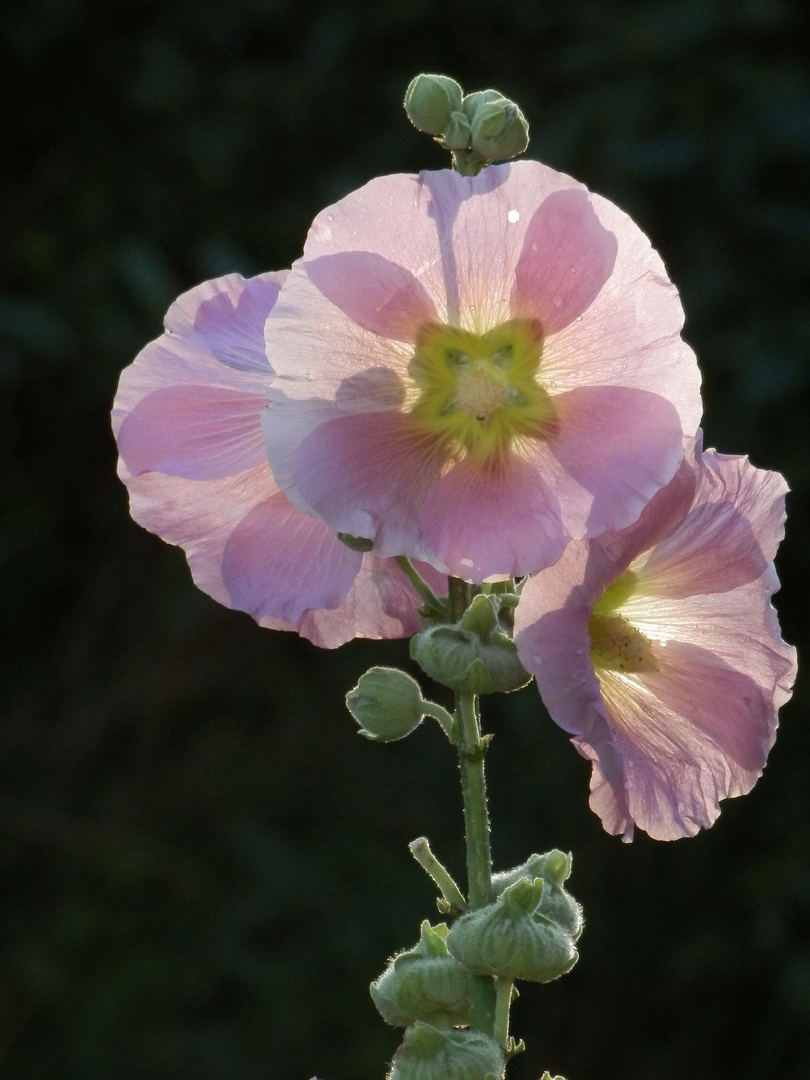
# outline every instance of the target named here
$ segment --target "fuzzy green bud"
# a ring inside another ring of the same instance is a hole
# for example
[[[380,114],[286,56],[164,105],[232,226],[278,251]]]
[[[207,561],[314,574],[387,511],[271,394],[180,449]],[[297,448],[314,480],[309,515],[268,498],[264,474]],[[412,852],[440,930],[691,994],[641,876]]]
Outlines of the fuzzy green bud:
[[[443,1027],[465,1025],[469,1022],[471,974],[461,963],[449,955],[446,943],[447,928],[444,923],[432,928],[426,919],[422,924],[419,943],[412,949],[393,957],[384,973],[370,985],[370,993],[375,1005],[385,1021],[393,1026],[406,1027],[419,1020],[436,1023]]]
[[[452,927],[447,940],[449,952],[475,974],[547,983],[568,972],[574,965],[578,957],[572,938],[563,928],[539,912],[543,888],[542,879],[523,878],[506,888],[495,903],[460,918]]]
[[[492,883],[495,896],[501,896],[505,889],[522,879],[543,878],[544,886],[537,912],[556,923],[576,941],[581,934],[584,925],[581,906],[562,885],[571,874],[571,855],[555,849],[543,855],[534,854],[522,864],[514,869],[493,875]]]
[[[462,90],[458,83],[446,76],[433,74],[420,74],[411,81],[406,92],[404,104],[408,117],[418,130],[433,135],[440,135],[447,129],[452,114],[461,108],[462,100]]]
[[[512,639],[500,629],[498,615],[499,597],[480,594],[476,596],[458,624],[431,627],[412,638],[410,649],[413,658],[431,678],[459,692],[482,694],[513,691],[527,684],[531,677],[520,662]]]
[[[471,124],[472,144],[473,150],[489,161],[510,159],[524,152],[528,146],[529,136],[528,123],[517,105],[504,99],[483,104],[476,112]]]
[[[505,1066],[503,1050],[495,1040],[481,1032],[466,1030],[442,1030],[418,1021],[406,1033],[402,1043],[395,1054],[387,1080],[502,1080]]]
[[[418,727],[425,714],[423,698],[418,683],[406,673],[397,669],[373,667],[361,677],[356,687],[346,695],[346,704],[351,714],[360,726],[360,734],[372,740],[384,742],[396,741],[405,737]]]

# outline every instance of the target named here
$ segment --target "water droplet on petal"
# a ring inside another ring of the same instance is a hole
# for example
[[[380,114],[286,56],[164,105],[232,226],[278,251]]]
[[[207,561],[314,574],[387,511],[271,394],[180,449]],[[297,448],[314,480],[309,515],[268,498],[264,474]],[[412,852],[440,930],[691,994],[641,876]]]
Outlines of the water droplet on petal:
[[[508,210],[507,218],[510,223],[515,223],[519,220],[520,216],[519,210],[514,209]]]
[[[334,216],[332,213],[328,213],[327,216],[327,221],[331,222],[334,221]]]
[[[582,320],[582,316],[580,315],[578,315],[575,320],[577,322],[581,322]]]
[[[575,274],[578,272],[578,268],[573,265],[569,267],[569,270],[571,274]]]
[[[563,298],[558,295],[553,298],[552,302],[555,307],[560,308],[563,304]]]

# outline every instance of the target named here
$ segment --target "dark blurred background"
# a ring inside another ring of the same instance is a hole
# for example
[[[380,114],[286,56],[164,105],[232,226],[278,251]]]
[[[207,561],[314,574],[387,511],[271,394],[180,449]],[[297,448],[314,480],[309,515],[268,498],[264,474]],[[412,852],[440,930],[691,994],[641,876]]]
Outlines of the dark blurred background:
[[[494,86],[518,100],[533,125],[530,155],[572,174],[626,209],[654,240],[683,296],[690,341],[705,371],[706,443],[785,473],[793,490],[778,601],[786,638],[802,647],[808,634],[808,383],[810,379],[810,78],[801,53],[810,36],[802,0],[571,0],[567,3],[392,0],[26,0],[3,15],[0,294],[3,621],[0,804],[2,959],[0,966],[0,1075],[18,1080],[381,1080],[398,1036],[376,1017],[366,989],[393,950],[413,944],[421,918],[435,916],[433,888],[405,848],[420,833],[461,874],[461,823],[454,760],[437,730],[385,748],[359,740],[341,699],[369,663],[408,664],[404,646],[357,643],[330,654],[218,606],[193,587],[182,555],[130,522],[107,419],[119,372],[159,330],[174,296],[210,275],[287,267],[297,255],[316,211],[378,173],[445,166],[444,154],[408,126],[400,102],[409,79],[421,69],[451,73],[469,90]],[[810,852],[808,690],[800,681],[763,779],[750,797],[726,804],[717,826],[699,838],[669,844],[608,838],[587,807],[588,770],[528,689],[487,709],[495,857],[500,868],[555,845],[574,851],[573,887],[589,919],[576,972],[554,985],[524,990],[513,1024],[530,1048],[512,1067],[513,1080],[535,1080],[544,1067],[575,1080],[805,1080],[810,1077]]]

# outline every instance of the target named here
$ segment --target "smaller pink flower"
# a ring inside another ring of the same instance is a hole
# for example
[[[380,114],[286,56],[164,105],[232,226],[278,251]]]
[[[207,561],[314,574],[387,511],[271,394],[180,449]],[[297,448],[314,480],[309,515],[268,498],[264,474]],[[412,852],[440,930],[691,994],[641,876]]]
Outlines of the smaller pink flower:
[[[542,697],[554,721],[573,735],[574,746],[593,763],[590,803],[608,832],[632,840],[634,824],[662,841],[692,835],[717,820],[720,800],[748,793],[760,775],[775,737],[778,709],[789,699],[796,670],[796,651],[782,641],[770,598],[779,586],[772,560],[783,534],[786,484],[780,475],[753,468],[746,458],[702,451],[697,437],[672,481],[650,501],[635,526],[571,544],[557,564],[527,580],[516,615],[515,640],[523,665],[534,674]]]
[[[146,346],[121,377],[111,419],[119,450],[119,475],[129,489],[131,514],[139,524],[185,551],[196,585],[224,605],[249,613],[264,627],[296,631],[319,646],[334,648],[354,637],[393,638],[409,636],[419,629],[418,596],[394,562],[349,549],[323,521],[292,505],[278,488],[267,461],[260,418],[274,373],[265,353],[264,326],[286,275],[283,271],[245,279],[235,274],[207,282],[182,295],[167,312],[164,335]],[[419,569],[438,586],[439,576],[427,566]]]

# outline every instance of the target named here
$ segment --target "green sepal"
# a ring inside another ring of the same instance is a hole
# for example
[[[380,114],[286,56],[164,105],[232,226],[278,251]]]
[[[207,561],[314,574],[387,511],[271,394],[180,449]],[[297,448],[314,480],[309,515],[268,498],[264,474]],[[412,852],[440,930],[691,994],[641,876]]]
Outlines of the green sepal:
[[[493,891],[497,898],[510,886],[522,879],[543,878],[544,886],[537,912],[561,926],[576,941],[582,933],[584,923],[581,906],[562,885],[571,874],[572,856],[555,849],[543,855],[533,854],[521,865],[511,870],[494,874],[492,880]]]
[[[501,1080],[504,1074],[505,1063],[503,1050],[494,1039],[481,1032],[469,1030],[441,1030],[424,1022],[418,1022],[406,1031],[403,1041],[394,1056],[387,1080]]]
[[[359,552],[367,552],[373,550],[373,540],[362,537],[356,537],[347,533],[338,532],[337,537],[341,542],[352,550]]]
[[[444,923],[432,928],[426,919],[421,925],[419,942],[416,946],[393,957],[385,971],[370,987],[372,1000],[385,1021],[394,1026],[406,1028],[419,1019],[444,1027],[465,1025],[469,1022],[471,974],[463,965],[449,954],[446,942],[448,930]]]

